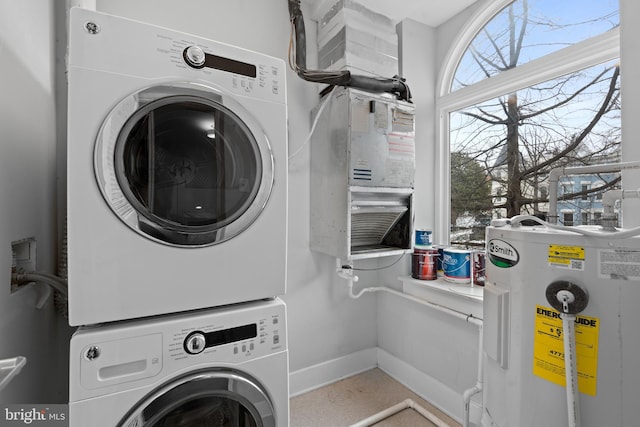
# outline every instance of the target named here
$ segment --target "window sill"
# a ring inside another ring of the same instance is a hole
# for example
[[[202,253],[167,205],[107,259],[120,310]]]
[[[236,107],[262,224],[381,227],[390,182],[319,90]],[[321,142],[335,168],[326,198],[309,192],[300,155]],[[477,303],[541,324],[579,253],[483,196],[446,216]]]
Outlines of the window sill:
[[[483,319],[483,287],[469,284],[461,284],[448,282],[440,278],[432,281],[415,279],[410,276],[403,276],[399,278],[403,285],[403,292],[408,294],[454,310],[471,315],[480,319]]]

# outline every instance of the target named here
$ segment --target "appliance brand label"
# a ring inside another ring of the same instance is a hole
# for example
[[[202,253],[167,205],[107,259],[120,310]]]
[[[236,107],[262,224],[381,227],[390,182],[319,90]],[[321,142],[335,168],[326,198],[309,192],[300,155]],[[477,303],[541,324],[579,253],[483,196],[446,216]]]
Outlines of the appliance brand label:
[[[505,241],[498,239],[493,239],[488,242],[488,254],[491,262],[498,267],[503,268],[509,268],[515,266],[519,261],[519,254],[515,248]]]

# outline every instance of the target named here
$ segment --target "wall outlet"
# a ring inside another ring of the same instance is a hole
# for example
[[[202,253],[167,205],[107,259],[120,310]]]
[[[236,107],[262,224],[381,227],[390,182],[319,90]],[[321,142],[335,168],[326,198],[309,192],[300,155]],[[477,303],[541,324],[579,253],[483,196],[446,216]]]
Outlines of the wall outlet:
[[[36,238],[32,237],[11,242],[12,256],[11,274],[23,274],[32,272],[36,270]],[[14,292],[20,287],[17,284],[11,283],[11,291]]]

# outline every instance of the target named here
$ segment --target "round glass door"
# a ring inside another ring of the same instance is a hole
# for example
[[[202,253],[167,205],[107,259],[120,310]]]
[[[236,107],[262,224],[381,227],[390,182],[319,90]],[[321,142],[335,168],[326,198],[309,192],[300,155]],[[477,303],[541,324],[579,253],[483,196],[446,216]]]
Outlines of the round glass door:
[[[163,387],[139,403],[125,418],[118,427],[201,427],[205,426],[228,427],[275,427],[274,409],[265,391],[252,379],[230,371],[216,371],[194,374]]]
[[[270,147],[264,132],[256,121],[234,100],[213,89],[193,84],[175,84],[170,86],[154,87],[136,93],[121,102],[107,118],[99,134],[96,149],[96,173],[103,195],[115,213],[130,227],[144,236],[163,243],[178,246],[204,246],[222,242],[245,230],[259,215],[267,202],[273,183],[273,160]]]

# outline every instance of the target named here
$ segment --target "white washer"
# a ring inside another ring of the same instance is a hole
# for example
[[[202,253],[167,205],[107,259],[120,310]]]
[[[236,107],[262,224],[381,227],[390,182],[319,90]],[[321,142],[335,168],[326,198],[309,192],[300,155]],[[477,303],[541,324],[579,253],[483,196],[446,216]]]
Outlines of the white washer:
[[[286,269],[287,179],[287,121],[285,65],[282,60],[202,38],[93,11],[72,8],[70,22],[67,175],[69,318],[70,325],[84,325],[216,306],[277,296],[285,293]]]
[[[276,299],[179,314],[80,328],[71,339],[70,362],[70,398],[69,415],[71,427],[114,426],[122,427],[203,426],[287,427],[289,423],[288,359],[285,304]]]

